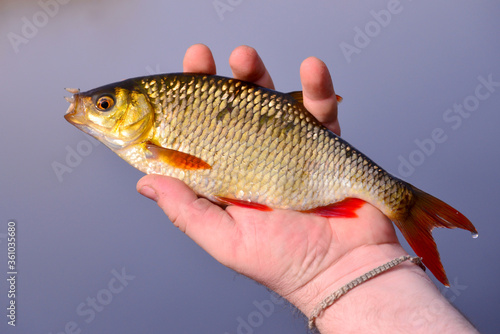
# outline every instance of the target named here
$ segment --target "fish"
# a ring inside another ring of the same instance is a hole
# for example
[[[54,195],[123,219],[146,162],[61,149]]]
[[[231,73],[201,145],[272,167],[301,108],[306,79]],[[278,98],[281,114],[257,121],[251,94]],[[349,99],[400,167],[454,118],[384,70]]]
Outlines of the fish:
[[[233,78],[195,73],[171,73],[133,78],[106,85],[84,92],[77,89],[66,89],[73,95],[66,98],[70,105],[64,117],[77,128],[99,140],[132,166],[147,174],[167,175],[182,180],[197,194],[221,206],[233,205],[265,211],[276,209],[288,209],[326,217],[356,217],[356,210],[366,202],[376,207],[395,224],[424,264],[443,285],[450,286],[431,232],[434,227],[459,228],[470,231],[475,238],[478,231],[463,214],[441,200],[390,174],[356,148],[321,124],[304,106],[302,92],[283,93]]]

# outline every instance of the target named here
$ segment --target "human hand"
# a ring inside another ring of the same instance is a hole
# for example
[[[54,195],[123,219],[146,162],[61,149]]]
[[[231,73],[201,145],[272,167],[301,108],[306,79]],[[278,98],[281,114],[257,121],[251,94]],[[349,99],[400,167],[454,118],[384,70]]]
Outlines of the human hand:
[[[396,257],[406,254],[399,244],[392,224],[380,211],[367,203],[357,210],[358,218],[327,218],[286,210],[275,210],[267,212],[233,206],[229,206],[224,209],[198,196],[182,182],[173,178],[157,175],[147,175],[138,182],[137,188],[140,193],[156,201],[173,223],[221,263],[263,284],[286,298],[308,315],[320,300],[347,282]],[[340,129],[337,117],[337,102],[329,72],[325,64],[317,58],[310,57],[302,63],[300,70],[305,107],[328,128],[339,135]],[[229,62],[235,78],[252,82],[268,88],[275,89],[272,80],[257,52],[250,47],[240,46],[234,50],[230,57]],[[216,74],[216,66],[210,50],[206,46],[198,44],[188,49],[184,59],[184,72]]]
[[[228,267],[261,283],[286,298],[308,316],[319,302],[348,282],[395,258],[406,254],[397,239],[393,225],[379,210],[367,203],[356,211],[357,218],[326,218],[289,210],[275,210],[268,212],[234,206],[229,206],[224,209],[197,195],[180,180],[160,175],[147,175],[138,182],[137,189],[143,195],[156,201],[174,224],[220,262]],[[473,326],[445,299],[423,272],[413,264],[406,262],[351,291],[328,309],[315,323],[322,333],[350,332],[364,332],[383,333],[399,331],[420,333],[441,332],[477,333]],[[337,103],[329,72],[325,64],[318,59],[311,57],[303,61],[300,70],[305,107],[330,130],[340,135],[340,128],[337,117]],[[268,88],[274,88],[271,78],[257,52],[250,47],[240,46],[233,51],[229,60],[235,78],[252,82]],[[206,46],[197,44],[187,50],[184,60],[184,72],[216,74],[215,62],[210,51]],[[440,312],[429,312],[430,304]]]

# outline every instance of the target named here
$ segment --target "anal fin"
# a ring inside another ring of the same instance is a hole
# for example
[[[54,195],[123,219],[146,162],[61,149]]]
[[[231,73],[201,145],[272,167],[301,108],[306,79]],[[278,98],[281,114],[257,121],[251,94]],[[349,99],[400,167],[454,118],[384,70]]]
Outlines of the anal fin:
[[[306,213],[310,213],[329,218],[333,217],[354,218],[358,217],[355,211],[361,207],[365,202],[363,200],[355,198],[346,198],[344,200],[330,204],[329,205],[302,211],[300,212]]]
[[[258,203],[242,200],[230,198],[219,196],[215,196],[217,200],[221,202],[222,203],[229,205],[233,205],[246,208],[250,208],[255,209],[261,211],[272,211],[272,209],[265,205]]]

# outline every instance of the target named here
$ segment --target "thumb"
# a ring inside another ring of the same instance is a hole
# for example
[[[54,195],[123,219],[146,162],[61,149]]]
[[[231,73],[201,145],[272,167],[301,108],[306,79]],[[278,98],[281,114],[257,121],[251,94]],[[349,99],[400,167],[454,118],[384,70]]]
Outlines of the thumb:
[[[170,219],[172,223],[218,260],[224,264],[224,256],[234,245],[231,236],[234,237],[235,225],[233,220],[227,212],[218,206],[203,198],[199,198],[186,184],[177,179],[165,176],[157,175],[146,175],[137,182],[137,191],[141,194],[155,201]]]

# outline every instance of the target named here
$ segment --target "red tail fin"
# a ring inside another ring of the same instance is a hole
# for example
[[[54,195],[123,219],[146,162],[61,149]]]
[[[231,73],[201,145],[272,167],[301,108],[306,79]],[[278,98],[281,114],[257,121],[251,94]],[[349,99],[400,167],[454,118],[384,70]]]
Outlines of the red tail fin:
[[[446,286],[450,285],[441,262],[437,248],[431,232],[434,227],[459,228],[467,230],[477,235],[477,231],[470,221],[462,214],[444,202],[410,185],[413,191],[415,198],[415,202],[406,219],[392,219],[398,227],[412,248],[438,280]]]

